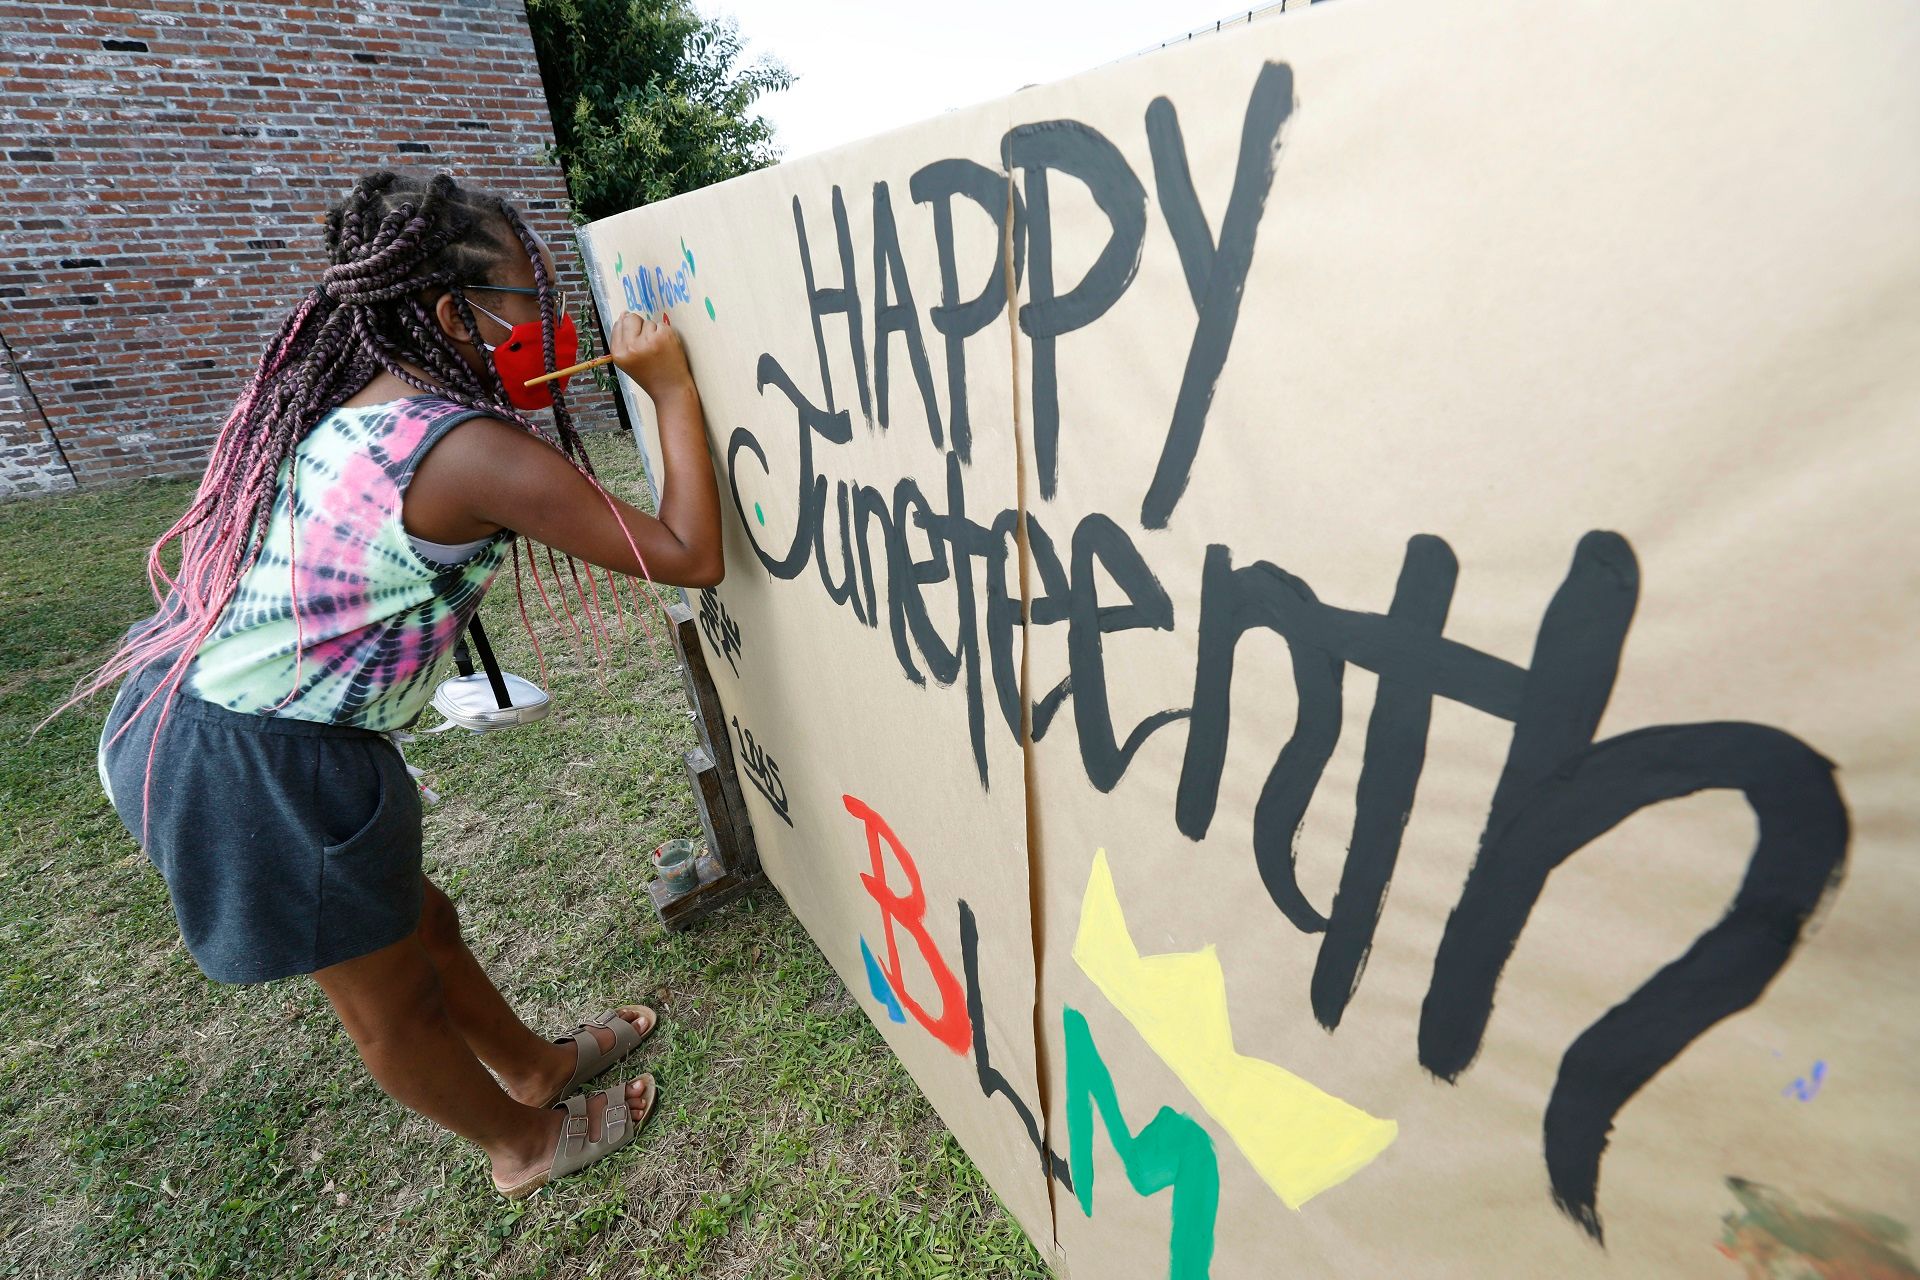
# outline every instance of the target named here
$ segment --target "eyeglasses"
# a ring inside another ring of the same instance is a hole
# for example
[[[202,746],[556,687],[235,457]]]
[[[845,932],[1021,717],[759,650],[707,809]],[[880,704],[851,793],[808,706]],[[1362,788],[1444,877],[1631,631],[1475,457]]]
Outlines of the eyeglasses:
[[[468,290],[480,290],[516,294],[538,298],[540,290],[531,287],[501,286],[480,284],[463,286]],[[555,301],[555,312],[556,318],[570,313],[569,299],[563,287],[555,286],[553,290]]]

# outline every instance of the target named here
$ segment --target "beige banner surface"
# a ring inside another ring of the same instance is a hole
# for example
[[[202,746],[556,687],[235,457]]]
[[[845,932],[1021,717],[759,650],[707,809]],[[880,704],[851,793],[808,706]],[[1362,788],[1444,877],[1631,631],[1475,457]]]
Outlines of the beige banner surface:
[[[582,233],[603,314],[671,312],[702,386],[727,515],[727,581],[695,597],[768,871],[930,1099],[1062,1275],[1910,1276],[1920,1185],[1915,969],[1920,497],[1920,12],[1900,3],[1625,6],[1340,2],[1274,18],[596,223]],[[625,386],[647,452],[656,448],[645,400]]]

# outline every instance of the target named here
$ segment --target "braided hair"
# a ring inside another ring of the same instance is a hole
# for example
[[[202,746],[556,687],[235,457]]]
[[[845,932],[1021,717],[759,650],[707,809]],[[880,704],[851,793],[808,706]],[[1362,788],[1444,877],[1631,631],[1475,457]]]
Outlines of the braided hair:
[[[163,719],[201,642],[211,633],[242,579],[262,554],[282,467],[317,423],[384,371],[417,390],[516,424],[553,444],[600,489],[560,387],[553,386],[551,433],[510,404],[505,386],[490,361],[477,374],[432,313],[440,295],[449,292],[468,340],[480,344],[479,325],[462,289],[485,284],[500,265],[522,254],[531,264],[537,290],[546,369],[554,370],[557,294],[536,238],[513,206],[496,196],[459,185],[451,176],[412,177],[381,170],[362,179],[326,216],[328,267],[271,338],[215,440],[203,479],[189,507],[149,550],[146,572],[160,610],[150,626],[126,640],[60,711],[104,688],[135,669],[170,657],[171,669],[127,724],[163,695]],[[583,590],[578,565],[570,556],[567,569],[599,652],[604,610],[590,565]],[[560,568],[549,548],[546,557],[577,648],[583,634],[561,587]],[[515,588],[523,622],[533,636],[519,582],[522,548],[515,539]],[[530,548],[524,553],[550,617],[554,610]],[[607,583],[624,633],[624,611],[611,573]],[[163,560],[170,547],[178,552],[178,574],[170,574]],[[544,680],[546,662],[533,638]],[[635,616],[647,618],[636,593]]]

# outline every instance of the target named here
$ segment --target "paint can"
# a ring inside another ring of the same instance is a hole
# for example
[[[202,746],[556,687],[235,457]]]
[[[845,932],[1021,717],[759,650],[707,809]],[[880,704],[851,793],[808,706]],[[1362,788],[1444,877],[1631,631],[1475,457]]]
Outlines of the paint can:
[[[696,845],[689,839],[674,839],[666,842],[653,851],[651,859],[656,875],[673,894],[685,893],[697,888],[700,882]]]

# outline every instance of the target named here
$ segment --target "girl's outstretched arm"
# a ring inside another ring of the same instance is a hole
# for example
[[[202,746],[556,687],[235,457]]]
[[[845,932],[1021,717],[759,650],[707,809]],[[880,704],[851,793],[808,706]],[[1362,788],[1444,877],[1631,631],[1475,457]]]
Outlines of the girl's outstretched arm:
[[[723,574],[718,491],[707,443],[702,409],[680,340],[672,326],[630,313],[621,316],[610,339],[616,365],[648,393],[658,413],[664,499],[657,519],[616,498],[607,499],[558,451],[517,426],[492,419],[478,419],[455,428],[423,460],[408,491],[404,522],[411,533],[437,541],[463,542],[506,528],[594,564],[676,586],[700,587],[718,584]]]

